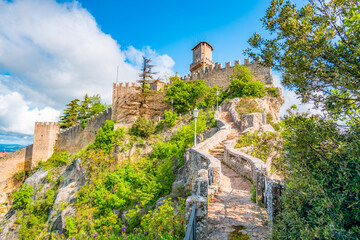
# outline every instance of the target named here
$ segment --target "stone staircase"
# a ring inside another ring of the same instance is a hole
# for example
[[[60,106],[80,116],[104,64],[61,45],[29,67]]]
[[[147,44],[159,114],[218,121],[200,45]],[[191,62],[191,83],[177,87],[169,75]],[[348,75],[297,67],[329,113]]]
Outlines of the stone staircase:
[[[250,181],[239,175],[223,163],[224,157],[224,145],[225,141],[236,138],[238,138],[241,133],[234,122],[232,120],[230,113],[226,112],[223,112],[220,117],[227,122],[231,127],[231,131],[226,140],[216,145],[213,149],[209,150],[210,154],[216,158],[222,163],[221,170],[221,182],[220,191],[209,201],[208,212],[209,232],[208,239],[214,240],[237,239],[246,239],[259,240],[268,239],[270,235],[270,231],[267,225],[265,209],[261,208],[251,201],[251,195],[250,191],[252,187]]]

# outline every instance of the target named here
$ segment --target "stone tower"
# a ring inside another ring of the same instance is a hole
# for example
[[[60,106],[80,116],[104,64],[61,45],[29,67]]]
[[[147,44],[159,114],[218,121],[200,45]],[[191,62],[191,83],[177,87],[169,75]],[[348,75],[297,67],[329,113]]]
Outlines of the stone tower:
[[[54,147],[56,140],[57,140],[60,129],[59,124],[55,122],[36,122],[35,125],[32,160],[31,168],[35,167],[37,166],[39,161],[46,161],[52,155],[54,151]]]
[[[215,64],[212,61],[212,54],[213,48],[209,43],[205,41],[201,41],[192,49],[193,53],[193,62],[190,66],[190,73],[194,73],[202,69],[205,69],[207,66]]]

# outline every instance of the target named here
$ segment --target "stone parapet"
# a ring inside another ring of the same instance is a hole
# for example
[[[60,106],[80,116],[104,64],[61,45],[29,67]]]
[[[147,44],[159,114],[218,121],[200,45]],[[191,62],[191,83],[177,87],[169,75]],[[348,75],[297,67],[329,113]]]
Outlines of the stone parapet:
[[[208,198],[215,194],[220,189],[221,183],[221,162],[210,154],[209,150],[213,148],[227,138],[231,131],[230,125],[219,119],[217,119],[217,125],[219,130],[211,137],[191,148],[186,150],[185,159],[185,179],[187,188],[191,190],[192,195],[187,198],[186,202],[187,222],[189,221],[191,210],[192,212],[192,207],[195,202],[197,203],[197,228],[196,226],[197,239],[207,239],[208,223],[207,215],[208,205]]]
[[[111,120],[112,109],[111,107],[87,119],[86,126],[83,130],[82,123],[79,123],[75,125],[60,132],[56,144],[56,149],[58,152],[67,151],[70,153],[73,153],[85,147],[90,143],[94,141],[96,134],[101,127],[105,124],[106,120]]]
[[[229,76],[233,73],[233,69],[236,65],[240,65],[240,60],[236,60],[232,66],[230,62],[225,62],[225,67],[223,67],[222,63],[216,63],[208,66],[181,78],[182,80],[187,81],[193,80],[202,79],[208,83],[208,85],[212,86],[216,85],[223,88],[227,88],[230,84],[230,80]],[[268,86],[273,86],[273,79],[272,75],[271,68],[262,66],[262,65],[255,61],[250,63],[250,59],[245,59],[243,64],[251,70],[255,79],[262,82]]]
[[[226,141],[224,147],[224,162],[236,172],[242,176],[250,180],[256,187],[256,200],[261,201],[268,214],[268,218],[271,226],[273,224],[274,218],[277,214],[279,209],[280,188],[282,187],[280,181],[273,179],[269,177],[269,171],[270,171],[262,160],[244,153],[233,147],[236,145],[237,139]]]

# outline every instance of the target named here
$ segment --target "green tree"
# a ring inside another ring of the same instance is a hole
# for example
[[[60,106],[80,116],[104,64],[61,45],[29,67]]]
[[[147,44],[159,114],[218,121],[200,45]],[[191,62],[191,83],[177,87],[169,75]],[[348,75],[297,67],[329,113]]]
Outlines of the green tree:
[[[88,94],[85,94],[84,99],[85,100],[81,101],[81,104],[79,112],[79,118],[82,119],[87,119],[89,117],[90,113],[90,107],[91,101],[89,97],[88,98]]]
[[[254,58],[260,58],[264,65],[273,67],[273,69],[283,72],[282,77],[282,82],[284,86],[296,92],[303,102],[311,101],[336,117],[343,118],[347,117],[359,119],[358,111],[360,98],[360,63],[359,59],[360,51],[360,34],[358,30],[359,24],[359,1],[351,0],[332,0],[328,1],[320,0],[310,0],[299,8],[291,1],[285,1],[273,0],[262,21],[264,26],[273,37],[269,39],[263,38],[257,32],[248,40],[252,48],[244,51]]]
[[[187,112],[195,108],[195,106],[202,107],[208,107],[216,105],[216,90],[220,90],[217,86],[211,87],[207,86],[206,82],[200,79],[195,81],[187,81],[180,80],[178,76],[174,76],[169,78],[171,83],[167,91],[165,100],[169,103],[173,102],[174,110],[179,113]],[[219,102],[220,103],[224,95],[222,91],[220,91],[220,95]]]
[[[346,129],[340,129],[332,119],[324,119],[317,116],[312,116],[291,112],[282,121],[283,130],[282,135],[284,139],[283,147],[284,157],[279,164],[283,168],[287,186],[281,199],[282,210],[276,219],[273,229],[273,239],[360,239],[360,193],[359,189],[360,177],[360,142],[359,127]]]
[[[89,117],[99,113],[109,108],[109,105],[102,103],[101,98],[102,97],[98,94],[97,94],[90,97],[89,96],[90,104]]]
[[[77,124],[78,122],[79,113],[80,105],[77,103],[81,100],[77,99],[73,99],[69,104],[67,104],[62,116],[60,116],[60,127],[63,128],[67,128]]]
[[[360,38],[358,29],[359,1],[325,0],[311,0],[299,7],[291,1],[273,0],[262,21],[264,26],[273,35],[271,39],[262,38],[257,32],[248,41],[253,48],[245,51],[252,57],[261,59],[260,63],[282,72],[282,82],[284,86],[296,92],[303,102],[312,102],[324,111],[324,117],[289,112],[281,123],[283,128],[283,157],[278,160],[282,164],[287,186],[281,199],[282,209],[274,224],[273,239],[360,239],[359,173],[360,160],[359,149],[359,128],[360,73],[359,48]],[[348,126],[339,126],[339,119],[343,120]]]
[[[150,64],[151,63],[151,59],[147,58],[144,55],[143,57],[143,61],[142,70],[138,77],[140,77],[137,82],[139,83],[140,87],[140,96],[139,94],[140,100],[140,108],[147,102],[148,98],[151,94],[150,87],[150,85],[149,85],[153,79],[153,78],[156,73],[152,71],[152,68],[155,66]]]
[[[255,81],[253,78],[253,74],[249,68],[243,65],[237,65],[236,67],[235,65],[233,72],[230,76],[230,86],[229,86],[231,93],[231,97],[241,97],[245,96],[262,97],[266,95],[266,89],[265,85],[261,82],[259,81]]]

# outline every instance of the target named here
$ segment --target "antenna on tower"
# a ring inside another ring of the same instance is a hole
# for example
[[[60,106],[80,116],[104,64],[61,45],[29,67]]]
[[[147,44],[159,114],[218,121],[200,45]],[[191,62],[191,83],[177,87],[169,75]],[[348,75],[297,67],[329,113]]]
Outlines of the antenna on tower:
[[[118,76],[119,66],[117,64],[117,69],[116,82],[118,85]]]

